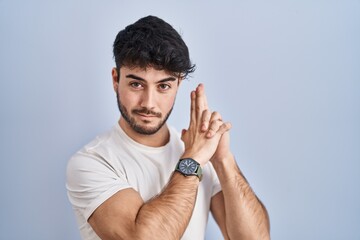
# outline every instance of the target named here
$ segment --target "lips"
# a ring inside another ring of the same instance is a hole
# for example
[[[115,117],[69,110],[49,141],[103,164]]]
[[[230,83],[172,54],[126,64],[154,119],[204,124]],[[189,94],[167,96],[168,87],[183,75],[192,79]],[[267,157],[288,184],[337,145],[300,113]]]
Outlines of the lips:
[[[154,117],[161,118],[161,113],[155,112],[151,110],[145,109],[139,109],[141,110],[136,109],[132,111],[133,114],[137,114],[138,115],[146,118],[150,118]]]
[[[142,117],[148,118],[157,117],[156,115],[151,115],[139,113],[135,113],[138,115]]]

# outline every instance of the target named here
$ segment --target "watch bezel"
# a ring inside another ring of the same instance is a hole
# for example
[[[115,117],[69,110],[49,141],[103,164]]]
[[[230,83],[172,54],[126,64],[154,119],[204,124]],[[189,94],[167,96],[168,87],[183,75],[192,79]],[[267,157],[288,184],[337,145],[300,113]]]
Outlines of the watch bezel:
[[[182,175],[187,176],[197,176],[201,182],[202,176],[202,169],[199,163],[195,160],[191,158],[182,158],[184,159],[180,159],[177,164],[175,170],[181,173]],[[187,161],[191,161],[192,164],[195,164],[196,167],[195,168],[191,173],[189,172],[185,172],[185,171],[181,169],[181,164]]]

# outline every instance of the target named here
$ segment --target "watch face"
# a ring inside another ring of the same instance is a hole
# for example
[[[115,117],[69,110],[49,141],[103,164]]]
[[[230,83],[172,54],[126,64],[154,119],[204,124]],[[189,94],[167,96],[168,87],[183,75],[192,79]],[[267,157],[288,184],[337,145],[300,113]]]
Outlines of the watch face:
[[[191,159],[186,159],[182,160],[179,164],[179,167],[180,171],[184,173],[185,174],[194,174],[196,170],[197,166],[196,162]]]

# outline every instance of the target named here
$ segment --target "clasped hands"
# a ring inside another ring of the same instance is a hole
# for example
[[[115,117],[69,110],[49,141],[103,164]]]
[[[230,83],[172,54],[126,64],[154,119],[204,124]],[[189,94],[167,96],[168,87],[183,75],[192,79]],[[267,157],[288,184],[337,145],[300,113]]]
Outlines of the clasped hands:
[[[191,91],[191,99],[190,122],[189,126],[187,130],[183,129],[181,138],[185,145],[185,150],[182,158],[192,158],[198,162],[203,166],[210,160],[212,161],[216,161],[230,154],[229,141],[229,131],[231,127],[231,123],[224,123],[219,112],[211,112],[208,108],[207,101],[203,84],[199,84],[195,91]]]

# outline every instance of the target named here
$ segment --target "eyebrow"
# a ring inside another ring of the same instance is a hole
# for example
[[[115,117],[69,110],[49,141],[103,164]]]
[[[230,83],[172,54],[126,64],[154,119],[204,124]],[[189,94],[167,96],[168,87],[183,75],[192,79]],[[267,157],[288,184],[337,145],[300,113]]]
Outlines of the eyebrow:
[[[129,78],[137,80],[146,82],[146,80],[140,77],[133,74],[129,74],[125,76],[127,77],[125,78]],[[169,78],[165,78],[158,81],[155,83],[161,83],[170,81],[174,81],[178,80],[174,77],[167,77]]]

